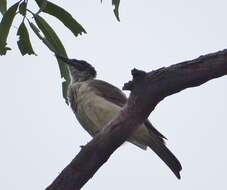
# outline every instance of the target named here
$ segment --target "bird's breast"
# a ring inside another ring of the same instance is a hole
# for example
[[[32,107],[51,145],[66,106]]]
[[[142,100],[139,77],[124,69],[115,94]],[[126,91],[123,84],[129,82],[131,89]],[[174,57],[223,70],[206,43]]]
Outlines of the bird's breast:
[[[76,94],[75,92],[73,96],[75,100],[73,101],[76,106],[76,110],[74,110],[74,112],[77,118],[81,124],[89,133],[89,134],[93,136],[98,132],[104,127],[119,114],[121,108],[115,104],[107,100],[101,96],[96,93],[95,89],[89,88],[88,84],[84,83],[74,87],[76,90]]]

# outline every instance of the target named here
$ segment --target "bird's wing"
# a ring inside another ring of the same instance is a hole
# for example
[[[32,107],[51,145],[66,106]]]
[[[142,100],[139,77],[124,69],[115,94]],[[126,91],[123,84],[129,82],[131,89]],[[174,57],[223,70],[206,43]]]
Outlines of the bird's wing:
[[[89,87],[93,88],[96,94],[102,97],[108,101],[109,101],[121,107],[123,107],[126,102],[127,102],[127,98],[126,96],[121,90],[114,86],[104,81],[98,80],[91,80],[88,85],[89,85]]]
[[[98,80],[91,80],[88,85],[92,88],[94,88],[95,93],[100,96],[109,101],[121,107],[123,107],[126,102],[127,102],[127,98],[125,94],[118,88],[104,81]],[[146,120],[144,123],[148,130],[150,132],[156,135],[163,144],[165,139],[167,138],[159,132],[150,122],[149,120]]]

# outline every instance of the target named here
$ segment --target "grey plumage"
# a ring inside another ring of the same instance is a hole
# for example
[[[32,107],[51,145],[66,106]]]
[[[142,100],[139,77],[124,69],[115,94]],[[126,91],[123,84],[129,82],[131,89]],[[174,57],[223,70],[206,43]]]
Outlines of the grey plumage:
[[[72,84],[70,85],[68,95],[71,107],[75,114],[78,120],[87,132],[92,136],[96,134],[112,120],[118,115],[121,109],[127,101],[126,97],[121,90],[110,84],[106,82],[99,80],[95,80],[96,72],[94,68],[89,64],[87,62],[74,59],[69,59],[58,56],[58,57],[70,65],[70,67],[73,67],[74,72],[71,72],[73,80]],[[172,170],[176,177],[180,179],[180,172],[182,168],[180,163],[170,150],[166,147],[165,142],[165,136],[160,133],[147,119],[143,125],[138,128],[128,140],[130,142],[143,149],[147,149],[147,146],[151,148],[168,166]]]

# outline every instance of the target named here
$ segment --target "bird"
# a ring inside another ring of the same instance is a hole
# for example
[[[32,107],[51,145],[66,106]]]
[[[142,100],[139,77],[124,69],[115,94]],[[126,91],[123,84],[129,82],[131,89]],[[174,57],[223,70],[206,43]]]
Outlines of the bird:
[[[68,98],[72,109],[77,119],[84,129],[93,137],[98,133],[112,120],[117,117],[125,103],[127,102],[127,98],[125,94],[118,88],[111,84],[101,80],[96,79],[97,72],[93,66],[89,63],[87,61],[75,59],[70,59],[56,54],[57,59],[61,60],[69,66],[71,77],[71,83],[68,89]],[[126,140],[129,142],[144,150],[148,147],[154,151],[165,163],[179,180],[181,178],[180,173],[182,169],[181,163],[179,161],[171,151],[167,147],[165,143],[166,137],[159,132],[151,123],[148,119]]]

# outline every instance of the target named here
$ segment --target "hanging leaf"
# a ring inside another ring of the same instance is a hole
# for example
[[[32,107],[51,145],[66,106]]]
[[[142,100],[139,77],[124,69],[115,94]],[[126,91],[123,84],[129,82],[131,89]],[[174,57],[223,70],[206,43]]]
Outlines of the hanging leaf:
[[[38,14],[44,10],[46,8],[47,4],[47,0],[39,0],[40,4],[39,2],[39,8],[40,8],[38,12],[35,14]]]
[[[44,9],[42,9],[42,11],[51,15],[57,18],[76,36],[83,34],[81,33],[86,33],[85,29],[73,18],[71,14],[64,9],[57,5],[48,1]],[[41,10],[43,0],[35,0],[38,5],[40,8]]]
[[[52,48],[51,50],[55,53],[59,54],[63,56],[67,56],[65,49],[62,43],[57,35],[50,25],[40,16],[38,15],[34,15],[35,21],[39,28],[42,32],[49,43],[51,44]],[[61,76],[64,77],[68,72],[68,70],[64,68],[65,64],[61,64],[63,65],[60,65],[61,71]]]
[[[19,13],[23,16],[27,15],[26,14],[27,3],[24,1],[19,5]]]
[[[45,45],[52,51],[55,52],[54,48],[52,46],[49,42],[45,37],[41,35],[39,28],[33,23],[28,20],[30,26],[33,31],[37,36],[40,40],[42,40]]]
[[[30,41],[29,34],[25,25],[24,22],[22,22],[19,27],[17,33],[17,34],[19,37],[19,39],[17,43],[20,51],[23,56],[26,54],[31,55],[31,54],[35,54]]]
[[[5,0],[0,0],[0,11],[2,14],[3,16],[6,11],[7,9],[7,1]]]
[[[8,44],[6,43],[10,28],[12,24],[14,18],[16,14],[17,9],[19,4],[19,2],[15,4],[8,9],[4,14],[0,24],[0,55],[5,55],[8,49],[9,51],[10,49],[10,48],[5,46]]]
[[[114,13],[118,21],[120,21],[119,12],[119,10],[120,0],[112,0],[112,4],[115,6],[114,9]]]
[[[64,47],[61,41],[55,32],[52,28],[42,17],[38,15],[34,15],[35,21],[39,28],[42,32],[44,34],[45,38],[51,46],[51,50],[56,54],[66,57],[67,57],[67,55]],[[66,103],[68,103],[67,96],[67,92],[68,86],[70,82],[70,77],[68,68],[62,60],[58,59],[57,60],[58,62],[61,75],[61,77],[65,80],[62,84],[63,93],[63,97],[65,98]]]

